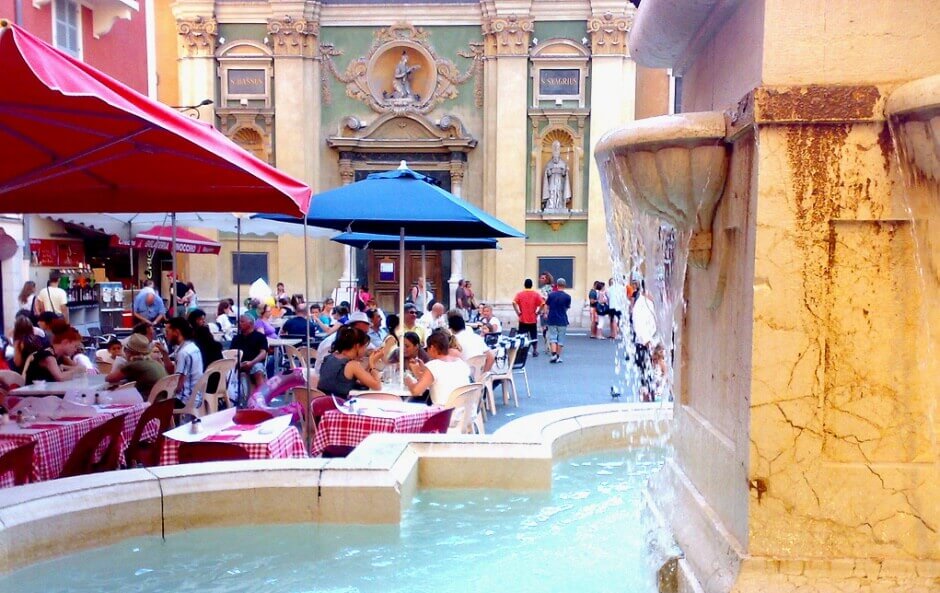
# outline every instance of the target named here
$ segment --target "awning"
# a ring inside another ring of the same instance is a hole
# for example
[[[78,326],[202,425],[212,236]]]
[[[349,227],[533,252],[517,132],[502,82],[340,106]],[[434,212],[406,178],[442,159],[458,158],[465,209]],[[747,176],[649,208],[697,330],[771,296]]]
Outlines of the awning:
[[[173,233],[172,226],[155,226],[138,233],[131,242],[124,241],[113,235],[111,245],[116,246],[131,247],[142,250],[153,249],[163,251],[171,251]],[[218,254],[221,248],[221,244],[208,238],[177,226],[176,233],[176,252],[191,254]]]

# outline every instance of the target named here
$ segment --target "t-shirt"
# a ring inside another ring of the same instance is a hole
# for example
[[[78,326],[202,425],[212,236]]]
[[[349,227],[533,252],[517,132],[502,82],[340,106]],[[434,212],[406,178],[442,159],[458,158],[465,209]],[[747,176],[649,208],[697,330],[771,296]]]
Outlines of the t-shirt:
[[[403,334],[409,332],[413,332],[417,334],[422,344],[426,344],[427,330],[423,325],[417,323],[411,327],[404,327],[404,325],[400,325],[396,330],[396,336],[400,339],[402,339]]]
[[[455,334],[455,337],[461,349],[461,358],[465,360],[481,354],[485,354],[490,351],[483,338],[467,328]]]
[[[182,402],[187,403],[192,395],[195,384],[202,375],[204,371],[204,367],[200,349],[191,341],[185,341],[178,349],[175,355],[176,361],[175,368],[175,372],[182,375],[182,385],[178,397]]]
[[[571,297],[563,291],[560,290],[550,293],[546,301],[548,306],[547,325],[552,326],[567,326],[569,323],[567,315],[567,311],[571,305]]]
[[[53,361],[57,363],[55,356],[51,349],[47,348],[34,353],[26,369],[25,378],[27,386],[37,381],[54,381],[56,380],[49,370],[42,365],[45,360],[51,357]]]
[[[520,311],[519,319],[520,323],[533,324],[537,322],[536,310],[544,303],[544,298],[540,292],[532,289],[528,289],[519,292],[515,297],[513,302],[516,303]]]
[[[45,287],[38,293],[37,298],[42,305],[44,311],[50,311],[60,315],[67,304],[68,300],[66,292],[62,289],[57,287]]]
[[[296,316],[287,320],[282,327],[282,334],[300,336],[306,336],[307,326],[310,328],[309,335],[313,338],[316,334],[317,330],[317,326],[313,321],[305,319],[305,317]]]
[[[428,362],[425,366],[434,378],[430,388],[430,395],[432,403],[438,405],[445,405],[454,389],[471,384],[471,370],[465,361],[460,359],[450,361],[436,359]]]
[[[138,391],[146,401],[156,382],[167,376],[164,366],[160,363],[152,359],[145,358],[131,361],[124,364],[121,369],[127,381],[136,381]]]
[[[350,361],[348,358],[334,354],[327,355],[322,364],[317,385],[318,389],[327,394],[345,398],[348,397],[350,391],[358,387],[356,379],[345,377],[345,367]]]
[[[232,339],[231,348],[242,351],[242,361],[245,362],[253,360],[259,356],[260,352],[267,351],[268,347],[267,339],[264,335],[257,331],[253,331],[248,334],[239,333]]]

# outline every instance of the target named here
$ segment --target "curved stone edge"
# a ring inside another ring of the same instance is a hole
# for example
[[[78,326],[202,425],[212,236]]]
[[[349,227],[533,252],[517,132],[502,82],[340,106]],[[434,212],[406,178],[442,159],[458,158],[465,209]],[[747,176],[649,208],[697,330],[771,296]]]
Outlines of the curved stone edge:
[[[722,112],[710,111],[708,112],[693,112],[653,117],[634,121],[625,126],[610,131],[603,135],[596,146],[594,152],[597,159],[601,161],[605,154],[621,151],[647,150],[652,147],[697,144],[717,144],[725,142],[727,135],[726,115]]]
[[[518,432],[502,430],[486,437],[441,435],[371,435],[347,458],[223,462],[136,469],[56,480],[0,490],[0,573],[54,557],[139,536],[159,536],[195,528],[305,522],[377,524],[398,522],[418,488],[493,488],[524,491],[551,489],[552,464],[556,455],[641,443],[652,428],[640,428],[651,415],[646,411],[620,406],[586,406],[544,417],[545,425],[539,430],[531,420]]]
[[[889,117],[935,113],[940,110],[940,74],[919,79],[904,84],[891,92],[886,101],[885,108],[885,114]]]

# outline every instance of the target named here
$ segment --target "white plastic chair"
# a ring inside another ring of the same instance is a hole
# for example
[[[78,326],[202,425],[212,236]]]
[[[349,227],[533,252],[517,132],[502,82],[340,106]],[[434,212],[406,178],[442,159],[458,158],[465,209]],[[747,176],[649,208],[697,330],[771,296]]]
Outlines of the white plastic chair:
[[[484,387],[482,383],[473,383],[466,386],[455,389],[451,394],[445,407],[454,409],[448,434],[485,434],[481,403]]]

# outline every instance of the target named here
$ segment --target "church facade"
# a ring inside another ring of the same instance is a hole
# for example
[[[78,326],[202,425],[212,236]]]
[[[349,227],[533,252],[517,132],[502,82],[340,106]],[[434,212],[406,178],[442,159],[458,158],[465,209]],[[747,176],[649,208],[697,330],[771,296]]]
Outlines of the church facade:
[[[543,270],[565,278],[577,306],[583,302],[593,280],[608,280],[611,268],[600,180],[591,149],[605,132],[634,119],[668,113],[670,82],[667,72],[638,68],[628,54],[627,41],[634,9],[631,3],[594,0],[454,0],[391,2],[360,0],[280,1],[178,0],[157,6],[159,99],[174,105],[197,105],[210,98],[212,104],[199,107],[199,115],[251,152],[322,191],[398,166],[400,162],[435,179],[440,185],[526,233],[527,239],[502,240],[497,251],[446,251],[426,253],[427,279],[437,298],[451,304],[458,279],[470,279],[478,302],[491,303],[506,314],[525,277],[536,278]],[[401,278],[409,285],[421,274],[420,254],[409,253],[402,262],[396,252],[351,249],[317,238],[308,250],[312,295],[345,298],[350,285],[366,283],[384,307],[392,308]],[[243,237],[240,248],[272,284],[283,280],[291,292],[303,292],[303,247],[298,237]],[[222,258],[189,256],[181,269],[199,285],[203,300],[233,295],[235,237],[221,232]]]

